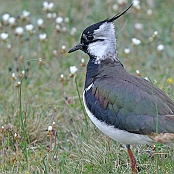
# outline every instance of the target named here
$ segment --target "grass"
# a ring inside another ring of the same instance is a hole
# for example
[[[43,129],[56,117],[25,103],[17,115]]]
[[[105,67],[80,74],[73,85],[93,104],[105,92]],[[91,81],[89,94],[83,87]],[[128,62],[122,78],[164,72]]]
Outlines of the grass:
[[[9,34],[7,41],[0,40],[0,45],[1,49],[0,54],[1,61],[0,68],[0,126],[4,126],[0,134],[0,173],[78,173],[99,173],[97,174],[106,173],[130,173],[129,159],[126,151],[123,146],[111,140],[110,151],[108,149],[108,139],[85,116],[79,99],[82,95],[85,77],[85,67],[81,65],[81,59],[84,58],[86,64],[88,60],[88,56],[81,52],[73,54],[67,54],[68,49],[78,43],[82,30],[91,24],[112,16],[121,11],[127,6],[119,6],[119,10],[115,12],[112,8],[114,1],[76,1],[53,1],[55,5],[52,12],[64,18],[68,17],[70,21],[59,24],[61,29],[60,31],[55,31],[55,18],[47,19],[47,13],[42,10],[42,1],[32,1],[10,0],[1,2],[0,13],[1,17],[4,13],[9,13],[17,19],[15,28],[4,24],[1,28],[0,33],[5,32]],[[150,7],[144,2],[141,3],[141,10],[137,11],[132,9],[124,16],[115,22],[117,32],[119,56],[121,61],[129,73],[135,74],[138,68],[142,77],[149,77],[151,81],[169,95],[173,100],[173,96],[174,53],[173,49],[174,31],[173,22],[171,18],[174,14],[173,10],[174,2],[158,0],[155,7]],[[174,172],[173,155],[173,146],[159,145],[158,164],[158,172],[156,166],[154,155],[155,151],[152,146],[137,146],[132,148],[137,159],[139,174],[150,173],[169,174]],[[31,35],[24,29],[24,35],[18,38],[14,33],[16,25],[25,28],[26,24],[33,24],[35,32]],[[53,129],[52,142],[52,158],[50,158],[50,137],[48,134],[48,126],[52,126],[53,120],[57,126]],[[75,65],[78,69],[75,80],[69,76],[69,67]],[[28,21],[19,19],[23,10],[27,10],[31,13]],[[37,26],[37,18],[44,18],[44,27],[39,30]],[[131,38],[137,38],[141,40],[141,44],[137,46],[133,46],[131,42]],[[134,29],[135,23],[143,23],[143,30],[137,30]],[[47,39],[42,42],[39,39],[39,34],[47,33]],[[153,36],[154,31],[159,31],[157,36],[151,43],[148,38]],[[157,46],[162,43],[165,46],[162,52],[157,51]],[[130,54],[124,54],[124,48],[130,48]],[[151,8],[153,12],[152,15],[147,15],[147,10]],[[74,35],[72,33],[72,27],[78,28]],[[61,48],[64,44],[66,46],[65,50]],[[25,75],[21,73],[25,69]],[[65,75],[62,80],[61,74]],[[55,136],[57,141],[54,144]],[[16,76],[12,78],[12,73]]]

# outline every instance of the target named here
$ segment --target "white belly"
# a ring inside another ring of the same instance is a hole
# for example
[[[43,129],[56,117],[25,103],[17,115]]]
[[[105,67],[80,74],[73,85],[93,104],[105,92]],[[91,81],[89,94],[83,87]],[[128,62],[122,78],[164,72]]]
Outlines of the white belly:
[[[83,95],[83,100],[85,108],[86,111],[88,115],[94,124],[105,134],[114,140],[120,143],[125,144],[129,144],[131,145],[136,144],[134,145],[143,144],[148,144],[153,142],[153,140],[146,135],[141,135],[133,133],[130,133],[126,131],[117,129],[118,128],[114,128],[114,126],[110,126],[103,122],[102,122],[95,117],[86,106],[86,102],[84,96],[84,92]]]

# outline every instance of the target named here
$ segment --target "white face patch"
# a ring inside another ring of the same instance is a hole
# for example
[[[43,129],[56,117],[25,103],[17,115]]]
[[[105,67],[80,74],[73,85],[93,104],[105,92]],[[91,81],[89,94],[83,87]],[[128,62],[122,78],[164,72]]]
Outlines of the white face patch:
[[[95,56],[98,61],[102,60],[107,54],[107,52],[110,50],[106,50],[110,47],[110,44],[108,42],[104,41],[96,41],[98,42],[94,42],[90,44],[89,43],[88,50],[90,54]]]
[[[95,35],[98,39],[98,37],[110,38],[112,35],[112,39],[114,37],[115,39],[115,28],[113,23],[110,23],[106,22],[102,24],[98,29],[94,31],[94,37]]]
[[[114,25],[113,23],[109,23],[105,22],[98,29],[94,31],[94,39],[102,39],[102,42],[101,40],[94,42],[90,43],[88,46],[88,52],[92,55],[96,57],[96,63],[100,63],[101,60],[111,57],[111,58],[115,58],[117,54],[116,45],[116,41]]]

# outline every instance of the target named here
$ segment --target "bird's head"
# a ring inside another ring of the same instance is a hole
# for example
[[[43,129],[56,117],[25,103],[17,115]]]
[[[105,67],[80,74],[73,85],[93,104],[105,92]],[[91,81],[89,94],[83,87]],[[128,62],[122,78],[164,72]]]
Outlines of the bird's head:
[[[99,61],[103,59],[105,59],[105,57],[113,57],[117,55],[116,43],[115,30],[114,26],[113,21],[117,19],[125,13],[132,5],[132,3],[127,9],[111,18],[112,19],[107,19],[100,22],[94,24],[86,28],[83,32],[81,36],[81,40],[80,43],[75,46],[71,49],[70,49],[68,53],[69,53],[73,52],[77,50],[81,50],[88,54],[89,56],[97,59],[97,61]]]

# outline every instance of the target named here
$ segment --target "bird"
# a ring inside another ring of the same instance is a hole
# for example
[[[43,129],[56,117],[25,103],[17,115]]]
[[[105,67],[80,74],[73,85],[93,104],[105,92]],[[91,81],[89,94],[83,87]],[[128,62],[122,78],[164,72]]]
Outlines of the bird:
[[[122,12],[117,14],[111,18],[106,19],[91,25],[82,32],[80,43],[75,46],[67,52],[71,53],[80,49],[90,57],[86,69],[86,77],[83,95],[83,101],[85,109],[89,117],[96,126],[105,134],[112,139],[118,142],[126,145],[128,154],[129,156],[132,173],[137,173],[136,159],[130,147],[132,145],[138,145],[160,143],[172,143],[174,140],[174,103],[162,90],[155,86],[149,81],[141,77],[133,75],[127,72],[120,60],[118,55],[117,44],[114,21],[126,13],[132,6],[132,4]]]

